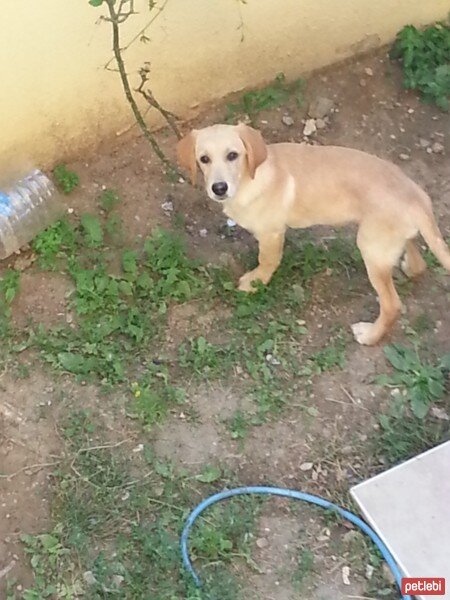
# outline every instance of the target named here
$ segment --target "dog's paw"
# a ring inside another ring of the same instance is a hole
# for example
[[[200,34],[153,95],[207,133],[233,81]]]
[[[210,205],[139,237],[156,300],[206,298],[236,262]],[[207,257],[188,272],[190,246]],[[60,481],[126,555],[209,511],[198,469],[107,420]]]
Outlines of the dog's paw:
[[[257,282],[258,280],[253,274],[253,272],[249,273],[245,273],[239,280],[239,284],[238,289],[242,292],[250,292],[254,294],[256,291],[256,287],[252,284]]]
[[[362,345],[373,345],[377,342],[379,338],[376,334],[375,327],[373,323],[363,322],[358,322],[351,326],[354,337],[357,342]]]
[[[240,278],[239,283],[238,290],[246,292],[254,293],[257,291],[257,287],[254,284],[259,281],[264,283],[261,278],[255,270],[245,274]]]

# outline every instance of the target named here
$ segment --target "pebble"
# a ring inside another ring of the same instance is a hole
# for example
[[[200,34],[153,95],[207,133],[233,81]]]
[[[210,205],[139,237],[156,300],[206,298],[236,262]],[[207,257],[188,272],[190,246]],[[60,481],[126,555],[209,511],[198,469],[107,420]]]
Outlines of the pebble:
[[[233,220],[229,218],[227,220],[227,226],[231,228],[236,227],[237,223]]]
[[[317,129],[323,129],[326,127],[326,123],[324,119],[318,118],[315,122]]]
[[[371,580],[374,572],[374,568],[372,565],[368,564],[366,566],[365,575],[368,580]]]
[[[430,141],[426,139],[422,138],[419,139],[419,144],[422,148],[426,148],[430,146]]]
[[[315,133],[317,130],[316,123],[314,119],[307,119],[305,123],[305,126],[303,131],[303,135],[308,137]]]
[[[409,113],[407,114],[412,114],[416,111],[413,110],[415,109],[409,108],[407,112]]]
[[[322,119],[332,111],[335,105],[334,101],[326,97],[318,97],[310,103],[308,110],[308,114],[311,118],[316,119]]]
[[[266,548],[269,544],[267,538],[258,538],[256,541],[256,543],[257,547],[261,549]]]
[[[404,161],[406,161],[410,160],[410,155],[409,155],[405,153],[401,153],[399,156],[400,159]]]
[[[350,568],[347,566],[343,566],[342,569],[342,580],[345,586],[346,585],[350,585],[350,579],[349,581],[350,572]]]
[[[205,238],[207,237],[208,233],[207,229],[201,229],[199,232],[200,237]]]
[[[359,85],[362,87],[366,87],[367,83],[365,79],[362,78],[361,80],[360,78]]]
[[[171,201],[165,201],[161,206],[162,210],[166,212],[173,212],[174,209],[173,204]]]
[[[282,120],[283,124],[289,127],[293,126],[294,124],[294,120],[291,116],[287,115],[283,115]]]
[[[312,469],[313,467],[313,463],[311,462],[305,462],[300,465],[300,470],[303,471],[308,471]]]
[[[364,69],[365,74],[371,77],[373,76],[373,70],[369,67],[368,67]]]
[[[96,585],[97,583],[97,581],[92,571],[87,571],[83,573],[83,579],[86,584],[90,586]]]
[[[443,144],[439,142],[436,142],[432,144],[431,148],[434,153],[443,153],[444,151],[444,146]]]

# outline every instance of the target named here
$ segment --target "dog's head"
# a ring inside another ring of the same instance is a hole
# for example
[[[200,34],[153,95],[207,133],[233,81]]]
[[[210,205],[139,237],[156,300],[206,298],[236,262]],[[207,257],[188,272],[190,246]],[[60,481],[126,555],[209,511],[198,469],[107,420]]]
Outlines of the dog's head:
[[[254,179],[256,169],[267,158],[267,147],[259,131],[243,124],[235,126],[229,125],[216,125],[199,130],[193,130],[178,142],[177,152],[180,166],[190,172],[192,183],[196,184],[197,168],[199,166],[204,176],[206,190],[209,197],[213,200],[221,202],[234,197],[244,176]]]

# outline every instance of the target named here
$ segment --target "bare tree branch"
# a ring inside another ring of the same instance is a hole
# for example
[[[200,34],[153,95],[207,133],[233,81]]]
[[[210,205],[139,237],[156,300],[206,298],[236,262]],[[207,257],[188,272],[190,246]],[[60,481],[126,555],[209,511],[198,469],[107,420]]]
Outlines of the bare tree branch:
[[[135,118],[145,137],[150,144],[153,150],[163,164],[169,174],[180,176],[178,170],[165,155],[152,132],[151,132],[140,111],[132,92],[122,56],[120,42],[120,24],[123,20],[115,9],[115,0],[105,0],[108,7],[110,20],[112,27],[114,56],[118,67],[124,92]],[[121,0],[119,6],[119,10],[124,7],[125,2],[130,2],[130,12],[133,8],[133,0]],[[125,19],[131,14],[131,11]]]

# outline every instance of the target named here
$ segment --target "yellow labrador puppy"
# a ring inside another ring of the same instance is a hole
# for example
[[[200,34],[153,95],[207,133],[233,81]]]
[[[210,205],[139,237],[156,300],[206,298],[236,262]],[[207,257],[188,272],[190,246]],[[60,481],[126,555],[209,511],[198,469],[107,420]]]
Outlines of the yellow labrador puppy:
[[[178,143],[178,157],[180,165],[189,171],[195,185],[198,164],[203,172],[207,194],[213,200],[222,204],[224,213],[254,235],[259,243],[259,264],[255,269],[241,276],[239,290],[251,292],[257,279],[267,285],[281,261],[286,228],[303,228],[314,225],[358,224],[357,244],[364,260],[369,278],[379,298],[381,312],[374,323],[358,322],[351,327],[359,344],[375,345],[392,327],[401,309],[401,303],[393,283],[392,270],[404,253],[402,268],[409,277],[416,277],[425,270],[426,265],[414,241],[415,236],[420,232],[432,251],[445,268],[450,271],[450,254],[435,221],[429,196],[394,164],[357,150],[341,147],[280,143],[267,145],[258,131],[243,124],[236,125],[216,125],[191,132]]]

